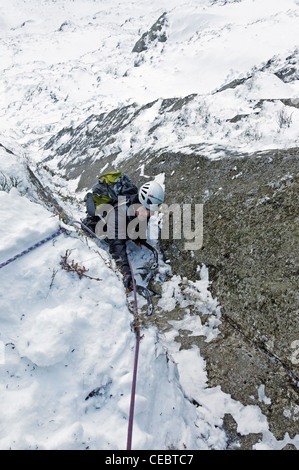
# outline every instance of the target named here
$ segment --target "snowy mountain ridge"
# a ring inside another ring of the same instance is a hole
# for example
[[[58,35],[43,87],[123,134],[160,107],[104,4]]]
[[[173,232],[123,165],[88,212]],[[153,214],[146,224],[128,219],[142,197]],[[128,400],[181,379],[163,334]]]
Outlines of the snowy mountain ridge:
[[[262,108],[254,111],[252,107],[261,100],[291,99],[298,96],[298,78],[295,73],[286,84],[274,75],[278,70],[289,65],[288,57],[293,56],[293,67],[297,70],[298,56],[296,40],[298,9],[295,1],[279,2],[245,0],[227,4],[207,2],[183,5],[173,2],[170,11],[167,3],[160,2],[158,9],[153,2],[151,9],[145,7],[146,17],[140,14],[143,4],[131,2],[128,8],[101,9],[102,2],[87,2],[90,9],[87,16],[80,17],[84,2],[76,2],[76,9],[72,8],[72,2],[43,2],[43,8],[25,3],[19,10],[26,8],[21,18],[32,18],[16,29],[21,22],[18,15],[9,18],[9,9],[1,9],[8,28],[2,48],[3,79],[2,90],[5,98],[2,104],[2,112],[6,117],[6,126],[3,122],[1,132],[13,129],[22,144],[50,137],[63,127],[77,125],[92,114],[99,114],[133,102],[143,105],[161,98],[174,98],[197,94],[199,110],[194,108],[189,124],[193,137],[202,142],[211,140],[211,134],[227,145],[232,140],[237,147],[252,127],[256,128],[255,137],[248,136],[248,143],[256,148],[256,138],[260,148],[265,148],[286,145],[294,138],[298,115],[297,108],[285,108],[286,114],[292,114],[292,125],[280,135],[275,114],[284,109],[284,105],[279,101],[261,104]],[[167,39],[164,43],[154,40],[146,50],[139,53],[132,52],[139,32],[150,28],[166,9]],[[234,80],[251,77],[243,86],[220,93],[212,94]],[[243,114],[249,115],[243,125],[227,125],[227,120]],[[205,115],[199,111],[203,106],[212,117],[205,127]],[[264,69],[269,60],[272,66],[263,73],[254,73]],[[20,109],[22,119],[14,125]],[[21,126],[20,135],[16,130]],[[35,36],[39,42],[32,41]]]

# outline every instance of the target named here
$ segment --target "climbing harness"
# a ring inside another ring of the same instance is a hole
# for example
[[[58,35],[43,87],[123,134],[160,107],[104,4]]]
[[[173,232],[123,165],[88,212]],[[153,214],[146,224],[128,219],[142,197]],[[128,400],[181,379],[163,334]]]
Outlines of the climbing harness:
[[[44,244],[49,241],[52,240],[66,231],[64,228],[60,228],[60,229],[51,235],[33,245],[27,249],[16,255],[12,258],[9,259],[3,263],[0,263],[0,269],[4,267],[10,263],[18,259],[24,255],[31,252],[36,248],[43,245]]]
[[[136,392],[137,374],[138,360],[139,354],[140,338],[141,340],[138,312],[137,295],[136,286],[134,278],[132,266],[130,260],[128,260],[131,273],[132,277],[134,296],[134,301],[135,305],[134,314],[136,322],[135,326],[136,338],[136,342],[134,363],[132,385],[131,394],[131,398],[129,416],[128,428],[127,441],[127,450],[131,450],[132,444],[133,422],[134,418],[135,396]]]

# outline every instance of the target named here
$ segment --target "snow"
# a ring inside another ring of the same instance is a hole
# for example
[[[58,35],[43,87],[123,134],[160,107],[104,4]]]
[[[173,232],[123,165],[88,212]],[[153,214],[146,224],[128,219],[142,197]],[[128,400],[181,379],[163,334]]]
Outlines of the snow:
[[[0,52],[1,66],[0,105],[0,263],[57,231],[61,223],[69,232],[0,269],[0,449],[77,449],[122,450],[126,445],[135,343],[135,336],[121,278],[111,267],[107,248],[77,234],[74,228],[63,224],[54,214],[38,203],[26,172],[26,164],[40,162],[44,143],[63,127],[76,126],[93,113],[109,112],[116,107],[135,103],[141,105],[158,100],[153,106],[141,112],[126,134],[119,135],[114,145],[121,149],[119,161],[142,149],[187,149],[192,143],[212,158],[217,158],[214,147],[251,151],[298,146],[299,109],[282,104],[281,99],[298,98],[299,79],[284,83],[275,73],[292,53],[297,61],[298,2],[292,0],[274,0],[228,2],[161,0],[147,1],[65,0],[0,0]],[[199,279],[195,283],[172,275],[170,267],[161,262],[160,273],[165,280],[158,307],[170,312],[177,305],[184,313],[183,317],[169,321],[170,329],[163,333],[150,321],[142,328],[133,434],[133,449],[226,449],[227,437],[222,426],[225,414],[230,413],[235,420],[239,434],[262,433],[256,449],[281,449],[290,442],[299,449],[299,435],[279,441],[271,434],[266,418],[257,405],[244,406],[217,387],[209,387],[205,363],[198,347],[180,350],[179,330],[186,330],[190,336],[202,336],[207,343],[218,337],[222,309],[210,293],[208,270],[204,265],[198,268]],[[139,55],[131,53],[135,43],[166,10],[167,14],[166,43],[155,42]],[[173,117],[158,112],[163,99],[189,95],[198,94]],[[87,268],[90,276],[101,280],[90,279],[62,269],[61,260],[68,250],[70,259]],[[66,182],[54,176],[47,183],[54,192],[58,183],[64,195],[76,189],[75,181]],[[280,128],[276,118],[281,111],[292,117],[290,127]],[[239,78],[247,78],[241,85],[215,93],[224,85]],[[144,252],[131,252],[134,268],[144,261]],[[268,403],[265,386],[261,385],[256,394],[260,401]],[[151,141],[147,130],[157,123],[162,124]],[[198,310],[209,319],[203,324],[192,309]],[[247,115],[234,125],[228,121],[241,113]],[[175,124],[177,118],[185,119],[187,126]],[[262,69],[270,59],[274,60],[270,68]],[[77,207],[67,206],[77,216]],[[162,172],[156,179],[164,184]],[[257,112],[255,103],[263,99]],[[85,400],[94,389],[98,393]],[[141,308],[145,301],[139,296]]]
[[[279,99],[298,97],[298,78],[287,84],[273,74],[288,57],[297,52],[298,6],[294,0],[262,1],[247,0],[226,3],[205,1],[181,3],[167,0],[150,2],[109,2],[109,8],[102,2],[89,0],[72,2],[67,0],[61,2],[12,0],[9,4],[2,0],[0,6],[2,22],[5,27],[0,40],[0,54],[2,69],[0,115],[5,116],[0,129],[4,135],[16,136],[23,144],[43,142],[64,126],[78,124],[89,115],[111,110],[117,106],[135,103],[141,105],[162,98],[182,97],[195,93],[199,95],[187,129],[182,129],[185,138],[176,141],[176,134],[164,129],[155,145],[181,147],[189,143],[223,145],[248,151],[255,148],[266,149],[275,145],[279,148],[298,142],[299,111],[296,107],[286,111],[293,113],[291,128],[281,134],[275,118],[282,105]],[[131,52],[135,42],[165,11],[167,20],[165,28],[168,41],[150,43],[148,50],[138,54]],[[217,89],[233,80],[250,77],[253,73],[253,79],[222,97],[222,93],[213,94]],[[252,99],[276,99],[269,114],[262,108],[257,116]],[[147,138],[148,122],[152,117],[153,109],[145,112],[137,127]],[[243,113],[250,113],[239,130],[225,120]],[[211,117],[208,126],[197,111],[204,106]],[[270,59],[274,64],[266,73],[260,71]],[[124,157],[128,152],[128,143],[123,142]],[[146,143],[144,138],[138,138],[140,149]],[[272,135],[268,140],[268,129]]]
[[[4,360],[1,365],[0,408],[1,419],[0,444],[1,449],[124,449],[126,441],[135,339],[131,326],[133,318],[126,305],[126,299],[121,279],[107,264],[108,254],[104,249],[79,236],[69,225],[70,235],[62,235],[1,269],[1,343],[4,347]],[[203,335],[208,342],[216,335],[221,316],[220,308],[208,290],[208,271],[205,266],[201,270],[202,279],[192,284],[184,280],[187,290],[192,291],[195,305],[211,318],[208,326],[201,326],[200,317],[186,313],[182,320],[172,322],[174,328],[163,336],[152,326],[142,329],[136,398],[133,445],[135,449],[185,449],[224,449],[226,444],[226,436],[221,426],[224,414],[231,413],[238,425],[238,433],[243,434],[262,432],[265,437],[261,443],[262,447],[281,448],[270,432],[266,419],[257,406],[243,406],[221,391],[220,387],[208,388],[205,363],[195,345],[189,350],[180,350],[178,342],[174,341],[179,329],[187,329],[194,335]],[[15,187],[8,192],[0,191],[1,243],[0,259],[5,260],[54,232],[59,228],[59,220],[41,206],[20,195]],[[61,270],[60,262],[67,249],[71,251],[70,257],[89,270],[88,275],[102,279],[77,278],[77,274]],[[166,310],[176,290],[175,300],[184,303],[184,297],[179,290],[180,277],[174,275],[164,286],[162,301]],[[98,388],[98,394],[86,400],[91,391]],[[263,388],[259,390],[259,398],[265,400]],[[195,408],[191,401],[196,400],[201,407]],[[292,441],[298,444],[298,437]]]

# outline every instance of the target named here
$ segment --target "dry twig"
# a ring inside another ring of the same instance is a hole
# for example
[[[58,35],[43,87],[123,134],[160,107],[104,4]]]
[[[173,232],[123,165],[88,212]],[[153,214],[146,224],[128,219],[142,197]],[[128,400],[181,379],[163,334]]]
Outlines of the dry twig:
[[[71,261],[71,265],[68,261],[68,257],[71,251],[67,250],[64,256],[61,256],[62,259],[60,264],[61,264],[62,269],[63,269],[69,272],[76,272],[81,280],[83,276],[92,279],[99,281],[103,279],[91,277],[85,273],[89,271],[84,266],[80,268],[79,264],[74,262],[74,260]]]

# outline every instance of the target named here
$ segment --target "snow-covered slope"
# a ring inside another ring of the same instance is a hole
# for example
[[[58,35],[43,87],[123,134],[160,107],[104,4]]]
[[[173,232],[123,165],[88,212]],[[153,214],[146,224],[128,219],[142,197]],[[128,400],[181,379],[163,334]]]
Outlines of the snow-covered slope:
[[[0,447],[6,449],[125,449],[130,396],[135,337],[131,329],[132,317],[128,310],[121,280],[109,266],[107,253],[92,243],[88,246],[84,240],[74,233],[67,236],[63,235],[8,265],[1,270],[1,396],[1,420]],[[149,329],[142,341],[138,387],[136,402],[134,445],[138,448],[148,448],[171,445],[182,447],[184,442],[191,448],[197,447],[196,431],[188,423],[196,419],[195,409],[185,397],[179,382],[176,366],[159,343],[155,329]],[[1,260],[7,259],[56,231],[59,225],[58,219],[42,207],[22,197],[14,187],[9,193],[1,191]],[[96,279],[82,277],[62,269],[60,264],[68,249],[69,259],[88,269],[88,275]],[[160,405],[163,394],[173,398]],[[85,399],[94,389],[99,389],[94,397]]]
[[[14,0],[8,4],[2,0],[0,4],[2,28],[0,56],[2,69],[0,112],[2,116],[0,131],[29,146],[29,153],[63,127],[76,125],[93,113],[98,114],[135,102],[140,105],[162,98],[183,97],[194,93],[199,96],[182,117],[189,128],[182,126],[182,145],[191,140],[192,144],[212,144],[244,149],[298,145],[299,110],[289,101],[298,98],[298,6],[296,0],[264,1],[245,0],[236,2],[213,1],[189,2],[168,1],[110,2],[86,0],[55,2],[45,0],[26,2]],[[146,49],[139,52],[132,52],[138,39],[151,28],[164,12],[166,17],[162,27],[167,41],[151,40],[146,43]],[[179,138],[172,129],[164,128],[162,134],[157,136],[160,146],[177,144]],[[278,115],[282,112],[290,122],[280,125]],[[234,86],[221,93],[214,93],[230,83]],[[230,121],[237,116],[242,117],[235,122]],[[280,99],[289,100],[286,105]]]
[[[216,148],[250,151],[298,145],[298,61],[297,38],[299,6],[295,0],[192,1],[164,0],[145,1],[67,0],[0,0],[0,56],[1,62],[0,105],[0,263],[58,230],[59,218],[38,203],[26,169],[28,161],[33,167],[45,157],[43,145],[62,128],[74,129],[88,117],[126,106],[139,108],[151,102],[116,140],[122,159],[143,149],[198,149],[214,158]],[[110,266],[107,250],[81,237],[69,225],[70,235],[63,235],[0,270],[0,412],[1,418],[0,449],[125,449],[127,432],[135,342],[122,281]],[[263,433],[256,449],[280,449],[290,442],[299,448],[299,435],[278,442],[270,431],[267,421],[257,406],[244,406],[216,387],[210,389],[203,359],[198,348],[183,351],[175,340],[178,330],[187,330],[209,341],[217,335],[222,311],[210,294],[207,269],[199,267],[201,278],[196,285],[188,284],[188,289],[197,293],[192,300],[181,291],[181,278],[168,276],[164,284],[160,307],[167,311],[175,296],[181,307],[187,309],[183,318],[172,322],[172,329],[163,334],[150,324],[144,329],[140,349],[133,441],[133,449],[226,449],[228,439],[222,426],[225,414],[230,413],[236,421],[238,434]],[[163,14],[162,40],[146,38],[144,51],[132,52],[136,43]],[[48,175],[46,183],[54,194],[74,195],[75,184]],[[68,250],[70,259],[89,269],[88,275],[102,280],[89,279],[63,270],[60,263]],[[192,95],[184,107],[168,110],[165,99],[182,98]],[[203,325],[198,317],[187,312],[191,301],[210,320]],[[64,207],[77,216],[80,210],[63,200]],[[86,400],[89,393],[98,388],[98,394]],[[136,267],[139,261],[139,251],[133,261]],[[261,388],[260,400],[268,400]],[[58,160],[52,160],[53,168],[57,171]]]
[[[0,323],[1,364],[0,411],[1,418],[0,447],[4,449],[102,449],[125,450],[126,443],[135,343],[135,336],[131,326],[132,316],[127,307],[122,281],[110,266],[108,254],[105,250],[73,232],[68,235],[62,235],[1,269],[1,302]],[[197,348],[179,351],[179,344],[174,341],[179,329],[191,330],[193,335],[205,336],[208,342],[217,334],[220,311],[208,290],[207,270],[202,269],[202,281],[188,288],[197,293],[197,308],[209,315],[209,325],[202,325],[198,316],[187,315],[181,320],[173,322],[173,329],[160,338],[155,327],[142,328],[134,421],[133,449],[226,449],[227,437],[221,426],[224,415],[230,412],[238,424],[238,433],[245,434],[262,432],[264,437],[258,448],[282,448],[290,439],[278,442],[269,431],[267,421],[257,406],[243,406],[221,391],[220,387],[208,388],[204,362]],[[0,258],[3,262],[56,231],[59,226],[59,220],[41,206],[21,196],[15,187],[8,192],[0,191],[1,243]],[[176,276],[165,283],[160,305],[164,309],[171,308],[174,290],[177,301],[186,307],[186,298],[180,292],[180,278]],[[61,260],[69,251],[68,263],[74,262],[87,269],[91,279],[62,269]],[[96,394],[86,400],[89,394],[95,390]]]

